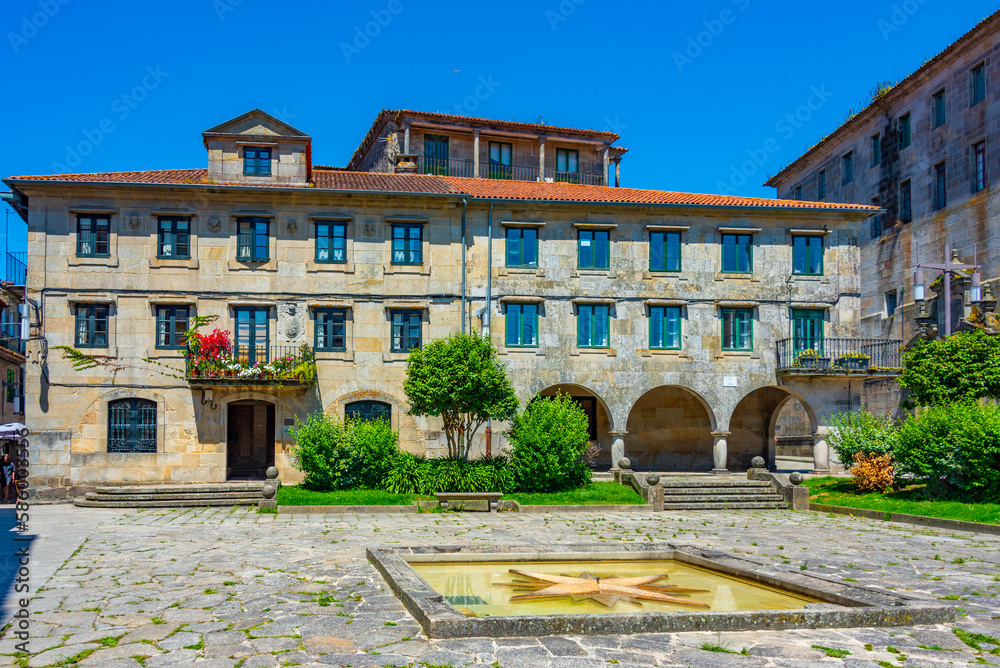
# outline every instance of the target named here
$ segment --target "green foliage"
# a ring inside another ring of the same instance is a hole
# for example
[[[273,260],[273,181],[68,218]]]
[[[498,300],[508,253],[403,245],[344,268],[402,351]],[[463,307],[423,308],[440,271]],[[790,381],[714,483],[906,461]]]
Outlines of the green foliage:
[[[590,482],[590,470],[583,458],[589,439],[588,419],[586,413],[568,394],[559,393],[552,397],[537,397],[529,403],[523,412],[515,417],[508,438],[512,446],[511,456],[514,473],[515,489],[524,492],[551,492],[580,487]]]
[[[834,450],[845,467],[850,468],[855,464],[856,457],[860,455],[884,455],[893,454],[898,432],[888,416],[875,416],[862,407],[861,410],[842,413],[833,418],[833,425],[827,443]]]
[[[279,506],[322,506],[326,505],[339,506],[396,505],[412,505],[417,499],[417,495],[395,494],[381,490],[359,489],[322,492],[307,490],[298,485],[290,486],[283,485],[278,492],[277,500]]]
[[[386,476],[383,486],[387,491],[398,494],[431,494],[437,492],[508,492],[513,486],[513,474],[509,460],[504,457],[493,457],[470,460],[459,458],[426,459],[402,452],[393,462],[393,467]]]
[[[515,492],[507,496],[523,505],[646,505],[641,495],[633,489],[615,482],[593,482],[585,486],[571,490],[553,493],[535,493]]]
[[[950,498],[984,501],[996,499],[1000,481],[1000,407],[994,404],[969,401],[921,409],[901,425],[895,450],[898,474],[910,474],[920,481],[926,482],[934,495]]]
[[[981,331],[959,332],[949,338],[923,342],[904,354],[904,371],[899,380],[900,385],[909,390],[911,401],[917,405],[937,405],[979,398],[1000,398],[1000,339]]]
[[[398,456],[393,459],[392,466],[386,475],[381,486],[384,490],[396,494],[415,494],[424,487],[422,482],[427,474],[426,472],[429,466],[424,458],[415,456],[408,453],[400,452]]]
[[[434,341],[425,347],[411,351],[408,360],[404,387],[410,407],[409,414],[416,416],[438,416],[442,419],[450,456],[467,459],[476,432],[488,419],[508,420],[516,413],[518,402],[504,365],[499,359],[496,350],[488,338],[472,335],[454,334],[446,338]]]
[[[340,489],[348,489],[357,485],[360,471],[360,463],[352,446],[352,436],[349,424],[342,418],[320,412],[309,415],[305,422],[297,424],[291,431],[295,444],[292,449],[293,464],[304,473],[303,487],[310,490],[325,491]]]
[[[360,462],[358,486],[372,490],[381,488],[384,480],[393,467],[394,460],[402,454],[398,444],[398,433],[393,430],[388,420],[384,419],[364,421],[359,420],[350,422],[353,444],[356,456]]]

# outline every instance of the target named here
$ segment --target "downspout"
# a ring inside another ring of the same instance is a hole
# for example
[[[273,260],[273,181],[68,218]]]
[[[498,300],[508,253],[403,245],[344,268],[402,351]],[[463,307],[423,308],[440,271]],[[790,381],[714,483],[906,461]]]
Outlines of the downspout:
[[[483,327],[484,335],[491,339],[491,310],[492,294],[491,290],[492,264],[492,220],[493,202],[491,199],[488,215],[488,251],[487,274],[486,305],[484,313]],[[492,434],[491,421],[488,417],[485,433],[486,443],[486,456],[490,458],[492,447]]]
[[[467,269],[466,260],[466,249],[467,245],[466,238],[466,214],[468,207],[467,199],[462,197],[463,210],[461,224],[462,250],[462,286],[461,309],[462,326],[461,329],[462,334],[466,334],[466,293],[466,273]]]

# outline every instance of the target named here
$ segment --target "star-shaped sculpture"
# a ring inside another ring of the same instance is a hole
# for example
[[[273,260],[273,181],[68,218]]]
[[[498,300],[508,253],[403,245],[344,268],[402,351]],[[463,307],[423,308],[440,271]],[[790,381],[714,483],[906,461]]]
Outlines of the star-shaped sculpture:
[[[619,600],[640,604],[640,599],[657,601],[702,608],[711,608],[708,604],[681,598],[669,594],[686,594],[709,591],[701,589],[686,589],[671,585],[653,584],[667,578],[667,574],[619,578],[601,578],[589,573],[583,573],[576,577],[521,571],[510,568],[509,572],[526,580],[495,584],[499,586],[508,586],[518,589],[534,590],[529,593],[518,594],[510,597],[510,601],[548,598],[571,597],[575,602],[588,598],[611,609]]]

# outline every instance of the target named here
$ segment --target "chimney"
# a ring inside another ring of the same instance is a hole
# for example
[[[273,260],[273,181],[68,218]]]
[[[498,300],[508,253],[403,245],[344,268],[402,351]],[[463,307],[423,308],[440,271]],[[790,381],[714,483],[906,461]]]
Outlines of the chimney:
[[[417,164],[418,156],[415,154],[408,154],[400,153],[395,156],[394,174],[406,173],[415,174],[418,170]]]

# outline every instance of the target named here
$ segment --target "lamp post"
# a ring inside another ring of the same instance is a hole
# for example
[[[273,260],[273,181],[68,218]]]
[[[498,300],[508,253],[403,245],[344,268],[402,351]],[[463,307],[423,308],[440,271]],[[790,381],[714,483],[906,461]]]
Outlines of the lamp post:
[[[942,272],[944,284],[944,336],[948,338],[951,334],[951,276],[959,270],[971,270],[975,272],[972,277],[972,301],[975,303],[981,300],[980,276],[977,270],[978,264],[967,265],[953,262],[950,243],[946,243],[944,249],[945,263],[917,263],[914,278],[914,299],[918,302],[923,302],[925,298],[925,290],[923,269],[936,269]]]

